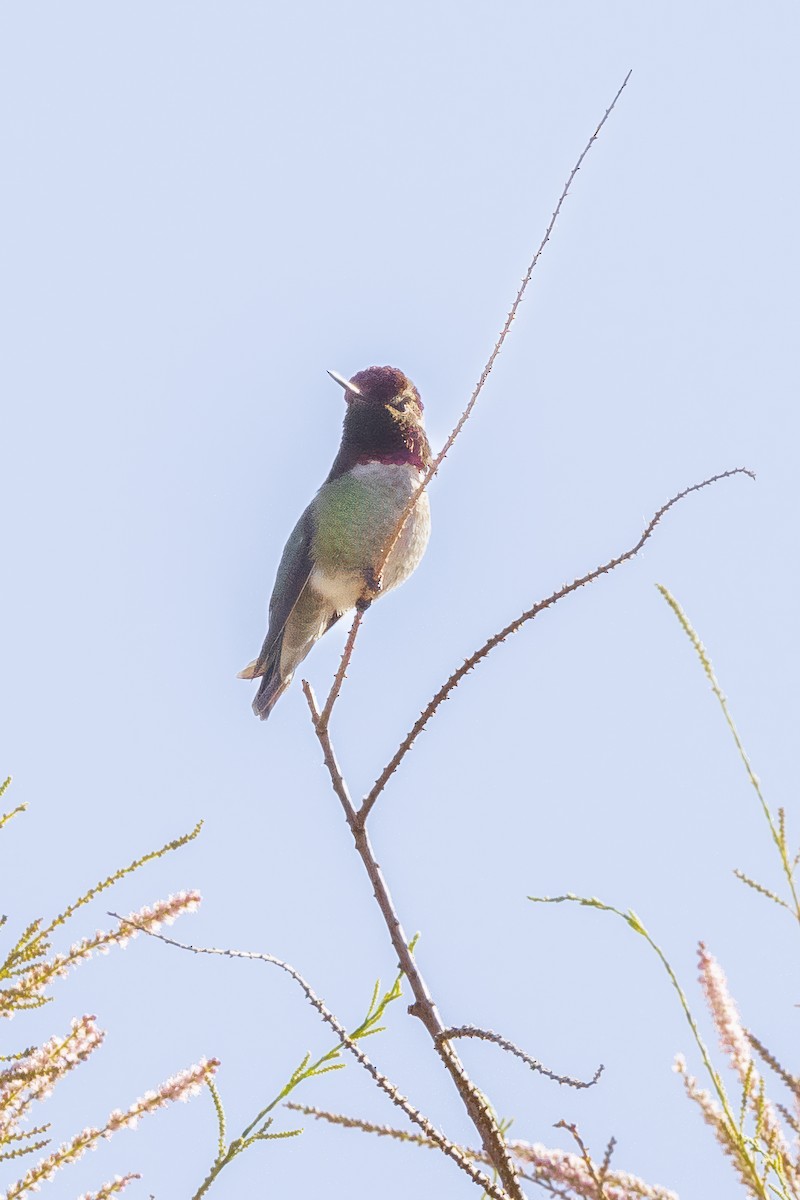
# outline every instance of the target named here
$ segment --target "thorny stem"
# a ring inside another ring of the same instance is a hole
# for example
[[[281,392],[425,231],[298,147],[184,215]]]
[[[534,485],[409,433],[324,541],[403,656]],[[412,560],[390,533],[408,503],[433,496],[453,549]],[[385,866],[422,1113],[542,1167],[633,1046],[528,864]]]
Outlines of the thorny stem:
[[[468,420],[485,385],[508,335],[536,267],[549,241],[573,182],[585,159],[616,105],[632,74],[629,70],[617,92],[571,170],[541,241],[525,273],[496,342],[476,384],[468,403],[440,451],[406,504],[393,531],[384,546],[375,571],[376,577],[381,577],[387,561],[420,497],[437,473],[446,456]],[[331,713],[342,687],[352,655],[363,614],[356,612],[336,675],[320,715],[323,727],[327,727]]]
[[[379,1088],[422,1130],[426,1137],[449,1157],[494,1200],[509,1200],[509,1196],[476,1167],[467,1154],[444,1135],[411,1103],[387,1077],[383,1075],[349,1035],[346,1029],[298,971],[288,963],[265,952],[243,951],[226,948],[202,947],[182,942],[139,925],[142,932],[169,945],[192,953],[263,962],[278,967],[297,982],[314,1008],[340,1039],[341,1044],[371,1076]],[[511,1196],[526,1200],[518,1190],[511,1193]],[[407,955],[413,965],[408,947],[404,946]]]
[[[423,976],[412,954],[388,887],[376,858],[365,826],[359,819],[337,761],[328,730],[322,721],[322,716],[313,690],[307,681],[303,681],[303,689],[333,788],[341,803],[359,855],[364,865],[402,970],[409,982],[415,1000],[408,1011],[419,1018],[431,1037],[436,1050],[452,1079],[493,1166],[497,1171],[507,1195],[513,1200],[525,1200],[518,1178],[518,1174],[506,1147],[505,1141],[488,1103],[472,1082],[451,1043],[442,1036],[446,1030]]]
[[[572,1164],[570,1160],[577,1161],[587,1170],[592,1181],[591,1200],[600,1200],[609,1193],[597,1190],[597,1176],[601,1188],[608,1183],[614,1197],[623,1197],[627,1200],[677,1200],[675,1193],[664,1189],[650,1186],[626,1173],[611,1171],[610,1158],[616,1142],[611,1138],[598,1171],[593,1160],[563,1152],[563,1165],[569,1169]],[[291,1110],[344,1128],[356,1130],[435,1150],[435,1145],[428,1139],[414,1132],[386,1125],[381,1125],[353,1117],[290,1101],[285,1106]],[[548,1168],[534,1155],[538,1148],[525,1141],[509,1139],[508,1145],[517,1162],[520,1178],[535,1184],[550,1195],[566,1200],[576,1200],[577,1195],[589,1197],[590,1193],[583,1189],[579,1193],[568,1183],[560,1184],[547,1174]],[[463,1152],[478,1162],[488,1162],[485,1152],[464,1145]],[[555,1126],[573,1130],[564,1121]],[[531,1163],[533,1174],[528,1174],[524,1167]]]
[[[381,1125],[341,1114],[329,1112],[313,1106],[287,1101],[286,1108],[323,1121],[346,1128],[354,1129],[425,1148],[436,1149],[436,1144],[430,1139],[413,1132],[386,1125]],[[541,1178],[527,1175],[519,1163],[519,1178],[538,1184],[555,1195],[563,1196],[567,1200],[566,1192],[557,1191]],[[491,1162],[485,1152],[468,1146],[461,1146],[463,1153],[472,1160],[491,1166]],[[509,1147],[524,1146],[526,1143],[509,1141]]]
[[[615,569],[636,556],[650,537],[665,514],[682,499],[723,479],[742,474],[755,479],[754,472],[742,467],[725,471],[686,488],[672,497],[653,516],[635,545],[623,553],[559,589],[524,612],[498,632],[493,635],[455,670],[432,698],[381,773],[356,814],[359,823],[363,824],[388,781],[438,708],[465,676],[498,645],[543,611],[573,592]]]
[[[496,1044],[525,1063],[529,1068],[554,1082],[577,1089],[587,1089],[597,1084],[605,1066],[600,1065],[590,1080],[580,1080],[570,1076],[560,1075],[550,1070],[536,1059],[529,1055],[514,1043],[495,1032],[473,1026],[459,1026],[445,1029],[438,1037],[443,1040],[450,1040],[458,1038],[472,1038]]]
[[[381,1125],[358,1118],[352,1118],[339,1114],[332,1113],[314,1106],[301,1104],[297,1102],[286,1101],[285,1108],[347,1128],[352,1128],[416,1145],[429,1148],[435,1148],[434,1144],[427,1138],[416,1133],[385,1125]],[[487,1161],[484,1153],[464,1146],[464,1151],[472,1158]]]
[[[544,609],[636,555],[646,542],[665,513],[683,497],[729,475],[752,472],[740,467],[712,477],[681,491],[658,510],[634,547],[562,588],[534,606],[489,639],[442,686],[422,714],[357,811],[337,761],[329,733],[330,716],[344,682],[363,616],[357,612],[327,699],[320,710],[312,687],[304,679],[303,688],[334,792],[339,799],[358,852],[366,870],[401,967],[415,996],[409,1012],[421,1020],[450,1076],[481,1139],[486,1155],[498,1174],[509,1200],[524,1200],[519,1174],[490,1106],[468,1076],[450,1040],[457,1032],[445,1028],[423,976],[414,960],[388,888],[372,848],[365,822],[382,789],[435,711],[468,672],[497,645]],[[507,337],[536,266],[551,235],[574,178],[616,104],[630,77],[629,72],[577,161],[563,189],[544,236],[526,272],[500,334],[465,409],[440,452],[410,498],[382,552],[375,573],[379,578],[410,514],[468,420]],[[530,1064],[532,1060],[514,1048]]]
[[[345,645],[339,667],[336,673],[329,693],[320,715],[320,719],[324,727],[327,727],[332,710],[341,691],[360,627],[364,614],[363,610],[357,610],[352,623]]]
[[[508,1195],[515,1200],[524,1200],[517,1171],[510,1156],[507,1145],[488,1104],[469,1078],[449,1040],[458,1033],[445,1027],[423,977],[414,960],[388,888],[374,854],[366,828],[367,817],[389,779],[431,717],[464,676],[498,645],[528,621],[572,592],[606,574],[637,555],[667,512],[686,496],[721,480],[741,473],[755,479],[754,473],[746,468],[734,468],[710,477],[679,492],[658,509],[635,544],[623,553],[566,585],[532,607],[491,637],[450,676],[429,703],[358,809],[354,805],[334,751],[328,728],[331,700],[341,687],[347,663],[344,658],[325,707],[321,712],[311,685],[303,680],[303,688],[334,792],[340,800],[359,855],[363,862],[401,967],[409,981],[415,1000],[409,1011],[422,1021],[447,1069],[482,1140],[485,1151],[500,1177]],[[352,652],[356,629],[355,624],[347,643]]]

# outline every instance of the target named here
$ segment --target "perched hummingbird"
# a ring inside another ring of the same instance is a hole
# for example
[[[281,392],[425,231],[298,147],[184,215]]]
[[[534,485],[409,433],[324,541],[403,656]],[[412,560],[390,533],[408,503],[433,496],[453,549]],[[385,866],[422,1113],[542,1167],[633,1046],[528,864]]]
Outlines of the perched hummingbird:
[[[405,506],[431,462],[431,451],[424,428],[423,405],[415,385],[397,368],[371,366],[348,380],[332,371],[327,373],[344,389],[347,405],[340,448],[327,478],[293,529],[281,558],[269,606],[269,627],[259,656],[238,675],[242,679],[262,678],[252,709],[264,721],[313,645],[351,608],[365,609],[377,597],[403,582],[419,564],[429,539],[430,517],[427,492],[422,492],[388,559],[380,579],[376,575],[381,553],[396,527]]]

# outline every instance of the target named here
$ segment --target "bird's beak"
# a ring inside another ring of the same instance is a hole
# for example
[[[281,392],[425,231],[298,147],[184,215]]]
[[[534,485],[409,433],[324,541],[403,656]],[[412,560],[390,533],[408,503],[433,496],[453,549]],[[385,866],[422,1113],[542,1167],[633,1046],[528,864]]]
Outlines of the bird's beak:
[[[357,396],[361,395],[360,389],[354,384],[336,371],[328,370],[327,372],[331,378],[345,390],[349,394]]]

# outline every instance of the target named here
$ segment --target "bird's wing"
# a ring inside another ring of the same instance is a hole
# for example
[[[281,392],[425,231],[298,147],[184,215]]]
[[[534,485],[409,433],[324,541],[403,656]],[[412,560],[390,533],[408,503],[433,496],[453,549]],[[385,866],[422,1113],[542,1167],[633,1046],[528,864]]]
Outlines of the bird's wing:
[[[259,656],[240,673],[239,678],[251,679],[263,674],[269,656],[282,634],[287,621],[310,577],[313,567],[311,556],[311,543],[313,531],[311,509],[310,505],[300,517],[287,542],[280,562],[269,606],[269,628]]]

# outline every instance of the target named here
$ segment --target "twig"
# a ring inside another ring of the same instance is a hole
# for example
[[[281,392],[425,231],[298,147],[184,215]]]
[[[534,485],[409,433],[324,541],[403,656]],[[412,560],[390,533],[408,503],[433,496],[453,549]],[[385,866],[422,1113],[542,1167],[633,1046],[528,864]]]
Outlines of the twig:
[[[284,1107],[308,1116],[348,1129],[352,1129],[424,1148],[437,1149],[436,1145],[431,1139],[413,1132],[386,1125],[382,1125],[342,1114],[335,1113],[312,1106],[288,1101]],[[574,1195],[571,1191],[563,1190],[543,1179],[527,1175],[520,1165],[519,1172],[520,1178],[539,1185],[553,1195],[559,1196],[566,1200],[573,1200]],[[466,1156],[476,1161],[491,1165],[485,1152],[465,1146],[459,1147]]]
[[[357,1117],[351,1117],[291,1101],[287,1101],[285,1107],[308,1116],[348,1129],[353,1129],[424,1148],[437,1149],[436,1145],[431,1139],[419,1134],[391,1126],[370,1122]],[[553,1195],[559,1196],[566,1200],[573,1200],[574,1193],[563,1190],[543,1179],[527,1175],[520,1165],[519,1170],[520,1178],[539,1185]],[[485,1152],[462,1145],[460,1148],[467,1157],[486,1164],[491,1165],[490,1161]]]
[[[287,1101],[284,1106],[293,1111],[346,1128],[354,1129],[426,1148],[437,1149],[436,1143],[428,1137],[410,1131],[366,1121],[356,1117],[351,1117],[291,1101]],[[467,1147],[460,1147],[465,1156],[484,1162],[488,1161],[484,1153]]]
[[[686,496],[732,476],[743,474],[755,480],[755,474],[749,469],[740,467],[725,471],[686,488],[672,497],[655,513],[635,545],[623,553],[559,589],[524,612],[498,632],[493,635],[460,666],[450,676],[427,705],[386,766],[365,798],[357,814],[359,823],[363,824],[386,784],[432,716],[465,676],[497,646],[527,622],[571,593],[612,571],[637,555],[668,511]]]
[[[745,1035],[748,1041],[767,1065],[774,1071],[798,1101],[800,1099],[800,1080],[785,1070],[779,1061],[757,1037],[747,1029]]]
[[[485,385],[508,335],[536,267],[549,241],[572,184],[586,157],[616,105],[632,74],[629,70],[617,92],[575,163],[565,183],[542,239],[525,273],[499,335],[465,408],[443,446],[406,504],[394,529],[384,546],[375,573],[380,579],[386,563],[420,497],[437,473],[446,456],[468,420]],[[340,692],[353,651],[363,614],[356,612],[344,651],[330,691],[321,712],[323,727],[327,726],[334,705]]]
[[[607,1144],[602,1163],[600,1172],[601,1188],[608,1177],[612,1158],[616,1145],[616,1138],[612,1135]]]
[[[364,615],[364,611],[357,610],[346,640],[339,666],[334,677],[326,702],[321,712],[320,717],[323,727],[327,728],[332,709],[338,698],[346,676],[346,672],[352,655],[359,629]]]
[[[259,961],[278,967],[294,979],[323,1020],[333,1029],[341,1043],[370,1075],[378,1086],[440,1150],[449,1157],[495,1200],[508,1200],[507,1195],[470,1161],[463,1151],[438,1130],[399,1090],[388,1078],[381,1073],[348,1034],[345,1028],[297,970],[289,964],[268,953],[209,947],[200,947],[179,941],[168,936],[140,926],[143,932],[171,946],[193,953]],[[130,918],[125,918],[128,924],[137,925]]]
[[[582,1171],[586,1170],[586,1159],[566,1152],[548,1151],[545,1147],[518,1140],[509,1140],[508,1145],[517,1162],[520,1178],[536,1185],[562,1200],[576,1200],[578,1196],[599,1200],[593,1160],[589,1174],[590,1191],[581,1188],[581,1181],[576,1179],[575,1166],[579,1164]],[[352,1117],[293,1102],[286,1102],[287,1108],[347,1129],[353,1129],[425,1148],[436,1148],[430,1140],[413,1132]],[[611,1170],[610,1160],[615,1144],[613,1137],[608,1143],[600,1169],[600,1184],[607,1184],[614,1189],[613,1195],[631,1200],[636,1198],[655,1200],[678,1200],[674,1192],[650,1185],[625,1172],[615,1172]],[[476,1161],[489,1163],[485,1152],[466,1146],[461,1146],[462,1153]],[[530,1174],[524,1169],[529,1163],[536,1174]],[[557,1174],[562,1174],[562,1182],[557,1182]]]
[[[492,1031],[472,1026],[463,1026],[445,1029],[438,1037],[443,1040],[451,1040],[455,1038],[473,1038],[494,1043],[520,1059],[530,1068],[557,1083],[579,1089],[584,1089],[594,1086],[598,1081],[604,1069],[603,1063],[599,1066],[590,1080],[584,1081],[568,1076],[554,1073],[509,1040]]]
[[[408,981],[415,999],[408,1012],[420,1019],[429,1034],[440,1057],[452,1079],[493,1166],[497,1171],[506,1192],[513,1200],[524,1200],[516,1169],[508,1153],[504,1139],[488,1103],[472,1082],[458,1056],[449,1042],[440,1038],[445,1028],[425,981],[409,948],[409,944],[363,823],[359,822],[345,781],[338,764],[327,727],[323,724],[315,695],[309,683],[303,680],[303,688],[334,792],[340,800],[359,855],[364,865],[402,970]]]
[[[576,1124],[567,1122],[563,1119],[555,1124],[554,1128],[560,1128],[570,1132],[580,1151],[580,1156],[592,1180],[597,1188],[597,1200],[606,1200],[603,1184],[610,1164],[610,1159],[616,1139],[611,1139],[606,1150],[599,1178],[596,1170],[595,1165],[579,1132]]]

